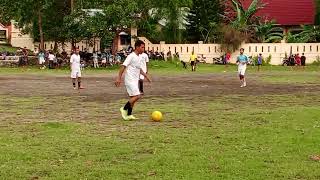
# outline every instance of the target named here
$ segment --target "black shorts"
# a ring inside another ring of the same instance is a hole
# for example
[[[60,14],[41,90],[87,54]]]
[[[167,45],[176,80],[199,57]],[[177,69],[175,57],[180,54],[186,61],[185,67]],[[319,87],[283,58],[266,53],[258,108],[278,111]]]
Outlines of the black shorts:
[[[301,65],[304,66],[305,66],[305,61],[301,61]]]
[[[195,65],[195,61],[191,61],[191,66],[194,66]]]
[[[143,81],[145,80],[140,79],[139,82],[139,89],[140,93],[144,94],[142,93],[144,93],[143,88]]]

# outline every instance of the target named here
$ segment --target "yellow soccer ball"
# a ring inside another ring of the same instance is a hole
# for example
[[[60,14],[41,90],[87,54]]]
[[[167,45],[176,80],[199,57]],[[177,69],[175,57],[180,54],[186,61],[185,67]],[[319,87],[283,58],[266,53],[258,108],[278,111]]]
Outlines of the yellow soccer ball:
[[[151,116],[151,117],[153,121],[157,121],[158,122],[162,120],[162,113],[159,111],[154,111]]]

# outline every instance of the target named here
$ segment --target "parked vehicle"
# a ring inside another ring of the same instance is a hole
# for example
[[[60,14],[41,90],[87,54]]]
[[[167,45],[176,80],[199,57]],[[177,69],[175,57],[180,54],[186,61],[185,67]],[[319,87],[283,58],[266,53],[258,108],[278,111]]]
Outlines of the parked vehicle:
[[[224,63],[223,56],[219,57],[213,58],[213,64],[217,64],[224,65]]]

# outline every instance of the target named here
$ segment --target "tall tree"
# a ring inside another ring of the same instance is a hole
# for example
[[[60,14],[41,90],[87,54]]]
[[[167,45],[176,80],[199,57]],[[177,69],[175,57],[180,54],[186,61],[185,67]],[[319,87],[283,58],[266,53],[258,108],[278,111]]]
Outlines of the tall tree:
[[[222,17],[221,16],[224,10],[224,8],[221,0],[210,0],[212,1],[204,0],[193,0],[193,3],[188,16],[187,35],[189,41],[195,43],[200,40],[205,42],[206,43],[210,42],[214,42],[218,35],[218,26],[221,22],[222,21]]]
[[[165,24],[164,31],[166,39],[164,39],[168,42],[173,43],[181,43],[182,41],[182,30],[185,29],[187,15],[190,7],[192,3],[192,0],[155,0],[155,7],[158,11],[157,12],[162,15],[162,16],[166,23]]]
[[[10,19],[16,20],[18,22],[19,26],[23,28],[26,33],[32,32],[33,27],[34,23],[36,23],[38,27],[39,35],[40,36],[41,48],[45,47],[44,46],[43,20],[43,16],[45,12],[52,11],[52,6],[54,2],[54,0],[26,0],[22,1],[22,0],[18,1],[2,0],[0,0],[2,14],[5,14],[4,19],[4,20],[8,21]]]

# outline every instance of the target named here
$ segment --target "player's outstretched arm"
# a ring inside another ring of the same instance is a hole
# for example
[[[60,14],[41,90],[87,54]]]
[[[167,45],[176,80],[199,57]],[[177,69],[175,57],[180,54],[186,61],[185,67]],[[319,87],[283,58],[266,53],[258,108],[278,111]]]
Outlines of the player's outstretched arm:
[[[121,83],[121,78],[123,74],[125,69],[126,69],[126,66],[122,65],[120,68],[117,79],[116,79],[115,83],[116,87],[119,87]]]
[[[148,81],[149,82],[151,82],[151,80],[145,72],[144,73],[142,69],[140,69],[140,74],[144,76]]]

